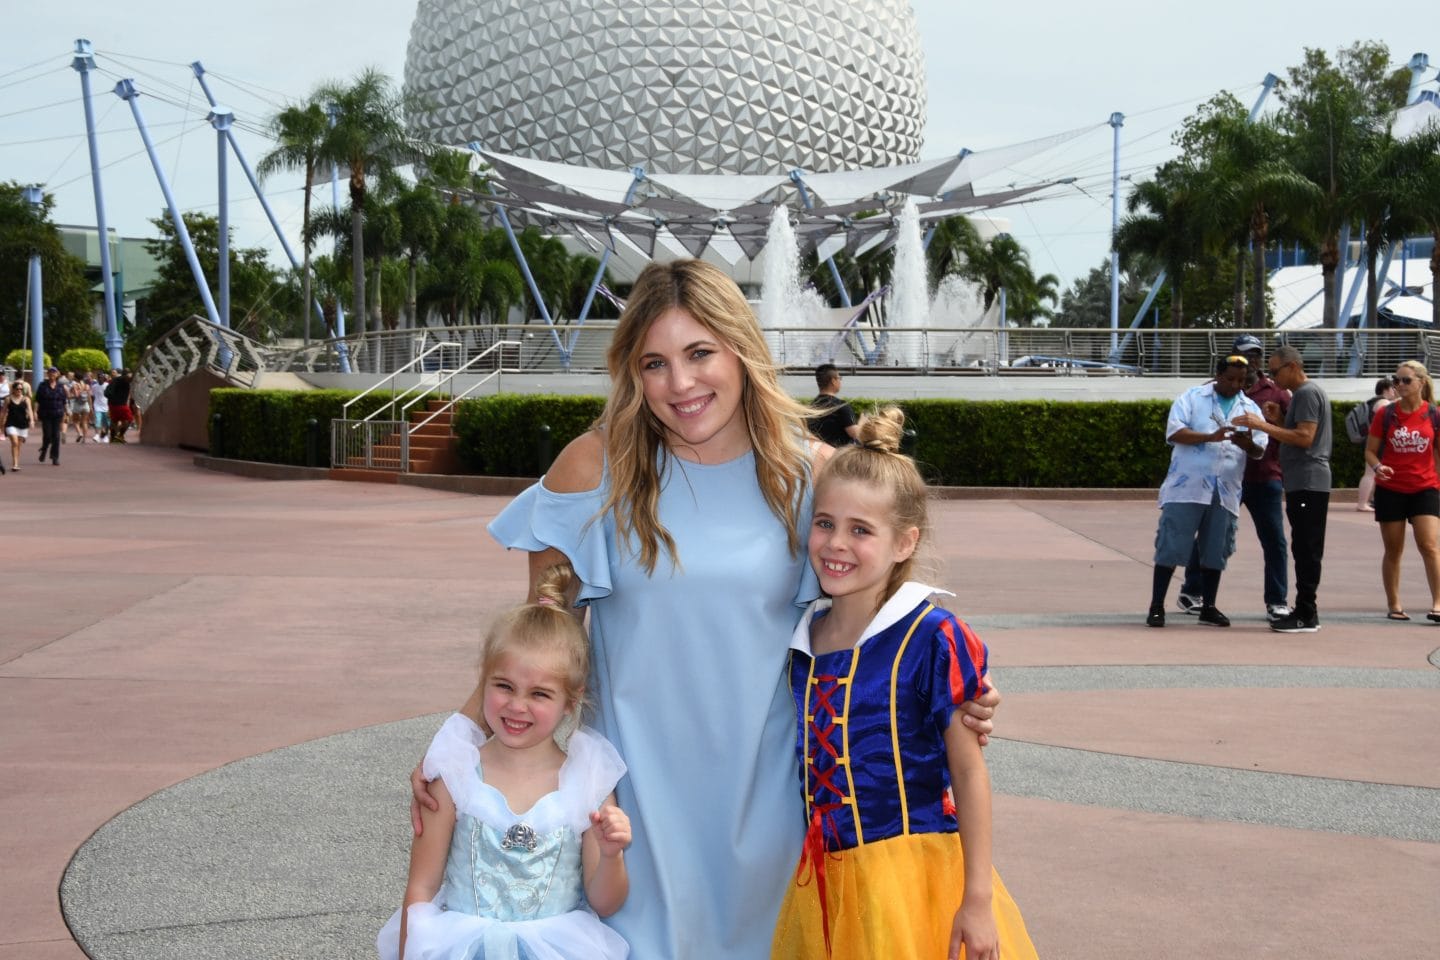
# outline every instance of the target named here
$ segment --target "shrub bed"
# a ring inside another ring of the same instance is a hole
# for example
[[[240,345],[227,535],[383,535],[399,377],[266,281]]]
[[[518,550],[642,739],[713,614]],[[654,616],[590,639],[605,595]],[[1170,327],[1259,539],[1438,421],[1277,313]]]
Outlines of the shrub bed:
[[[899,402],[916,434],[915,456],[930,483],[947,486],[1157,488],[1166,474],[1171,449],[1162,440],[1169,401],[1106,402],[909,400]],[[603,397],[505,394],[458,403],[454,422],[459,460],[471,473],[496,476],[539,476],[564,446],[591,426],[603,408]],[[330,463],[330,422],[357,392],[339,390],[299,391],[218,389],[211,392],[211,453],[215,456],[298,465],[305,464],[306,421],[314,417],[319,423],[319,464]],[[1342,423],[1351,404],[1332,403],[1333,433],[1332,473],[1334,487],[1354,487],[1362,469],[1362,447],[1349,442]],[[368,397],[351,410],[362,417],[385,404],[389,395]],[[856,399],[851,402],[861,411],[887,401]],[[223,416],[218,446],[214,434],[213,414]]]

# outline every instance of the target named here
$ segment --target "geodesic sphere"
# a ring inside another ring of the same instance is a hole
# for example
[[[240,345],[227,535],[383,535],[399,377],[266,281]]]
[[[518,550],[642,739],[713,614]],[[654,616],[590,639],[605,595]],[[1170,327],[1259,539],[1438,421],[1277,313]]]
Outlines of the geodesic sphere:
[[[487,149],[540,159],[616,169],[642,164],[651,172],[773,174],[799,167],[811,173],[910,162],[919,158],[925,114],[923,60],[912,8],[902,0],[421,0],[411,32],[405,74],[407,91],[422,104],[411,111],[411,134],[429,141],[457,145],[476,140]]]

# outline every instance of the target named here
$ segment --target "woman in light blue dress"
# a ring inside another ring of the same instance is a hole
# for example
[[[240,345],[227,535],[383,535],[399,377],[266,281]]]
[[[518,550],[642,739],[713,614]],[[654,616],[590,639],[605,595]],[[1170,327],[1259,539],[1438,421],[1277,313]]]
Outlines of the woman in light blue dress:
[[[803,839],[793,721],[783,680],[788,638],[818,587],[802,546],[810,520],[809,476],[812,459],[830,451],[803,432],[810,410],[784,393],[761,331],[737,286],[720,270],[695,259],[648,265],[635,284],[607,357],[613,388],[597,427],[568,445],[545,477],[518,497],[489,527],[504,546],[529,551],[532,576],[559,560],[569,560],[582,582],[575,604],[589,608],[595,726],[618,750],[630,771],[617,788],[618,803],[631,817],[634,839],[626,855],[632,889],[624,907],[607,921],[629,942],[634,960],[765,960],[775,919]],[[986,732],[995,696],[974,705],[971,723]],[[462,712],[475,714],[473,696]]]

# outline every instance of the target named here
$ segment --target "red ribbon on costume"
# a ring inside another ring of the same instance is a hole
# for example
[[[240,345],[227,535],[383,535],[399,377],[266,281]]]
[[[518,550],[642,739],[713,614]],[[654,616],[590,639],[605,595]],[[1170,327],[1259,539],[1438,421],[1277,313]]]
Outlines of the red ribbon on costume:
[[[803,886],[810,882],[806,872],[815,879],[827,957],[831,956],[831,939],[825,871],[826,846],[825,835],[827,828],[830,834],[838,838],[839,830],[833,812],[844,806],[845,793],[832,780],[839,767],[822,772],[812,758],[808,771],[813,780],[811,792],[816,797],[822,787],[839,797],[840,801],[812,804],[812,812],[796,874],[796,885]],[[816,743],[833,758],[838,759],[840,754],[828,739],[835,729],[837,712],[830,700],[839,689],[838,677],[833,675],[815,676],[815,708],[809,724]],[[828,715],[829,721],[823,729],[815,722],[822,710]],[[821,684],[830,684],[827,690]]]

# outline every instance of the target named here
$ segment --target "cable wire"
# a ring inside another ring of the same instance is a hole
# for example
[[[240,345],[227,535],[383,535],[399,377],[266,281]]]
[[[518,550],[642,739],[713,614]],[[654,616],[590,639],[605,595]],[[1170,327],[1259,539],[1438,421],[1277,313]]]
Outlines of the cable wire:
[[[101,170],[105,170],[117,165],[146,154],[146,149],[142,149],[119,159],[102,165]],[[87,173],[58,184],[46,185],[53,191],[61,189],[89,176],[89,171]],[[154,143],[154,147],[162,146],[183,135],[184,132]]]
[[[61,162],[43,182],[47,183],[55,178],[75,154],[82,144],[86,143],[87,139],[84,135],[80,138]],[[96,124],[97,129],[110,113],[119,102],[118,99],[112,102]]]

